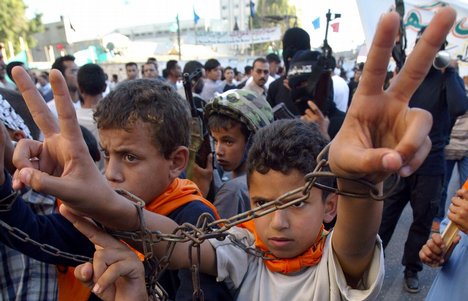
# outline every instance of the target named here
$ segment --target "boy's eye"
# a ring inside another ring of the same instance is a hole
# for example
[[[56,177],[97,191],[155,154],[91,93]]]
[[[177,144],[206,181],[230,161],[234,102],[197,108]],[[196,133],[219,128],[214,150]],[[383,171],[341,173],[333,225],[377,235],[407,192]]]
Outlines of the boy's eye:
[[[106,151],[102,149],[100,150],[103,155],[104,159],[109,159],[109,153]]]
[[[255,202],[256,206],[259,207],[267,203],[267,201],[263,200],[259,200]]]
[[[305,204],[305,202],[303,201],[296,203],[293,205],[291,206],[293,207],[300,208],[304,206]]]
[[[126,154],[124,157],[126,161],[132,162],[138,159],[137,158],[137,157],[131,154]]]

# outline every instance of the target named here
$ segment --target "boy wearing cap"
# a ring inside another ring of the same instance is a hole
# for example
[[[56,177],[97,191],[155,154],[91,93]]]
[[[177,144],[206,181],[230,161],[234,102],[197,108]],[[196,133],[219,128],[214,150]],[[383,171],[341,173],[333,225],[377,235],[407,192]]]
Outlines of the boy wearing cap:
[[[284,191],[301,187],[299,194],[304,197],[283,210],[273,211],[253,220],[253,228],[239,229],[233,226],[231,233],[245,245],[255,247],[257,251],[270,250],[264,256],[274,256],[273,260],[264,260],[250,252],[246,254],[228,241],[205,241],[200,244],[200,269],[224,280],[237,295],[238,300],[341,300],[345,299],[368,300],[376,298],[383,280],[383,252],[377,234],[382,212],[382,203],[375,201],[369,192],[369,187],[351,179],[363,179],[381,188],[383,181],[393,172],[407,177],[417,169],[430,150],[430,141],[427,135],[431,126],[431,115],[422,110],[408,108],[411,93],[417,88],[431,64],[440,44],[454,23],[457,14],[451,7],[444,7],[434,16],[428,29],[407,60],[407,64],[386,91],[381,90],[387,73],[380,66],[388,62],[400,21],[398,14],[390,12],[381,18],[358,91],[341,130],[332,142],[329,151],[329,166],[338,179],[338,187],[343,194],[338,202],[338,220],[332,233],[325,235],[322,223],[328,212],[322,191],[316,185],[304,196],[301,192],[305,181],[298,167],[283,169],[279,166],[263,167],[253,169],[249,179],[251,202],[261,210],[266,202],[276,200],[281,196],[280,205],[293,200]],[[142,224],[138,218],[134,203],[119,195],[106,183],[90,160],[78,152],[84,143],[75,137],[77,125],[69,98],[60,97],[60,118],[71,122],[61,122],[62,128],[44,128],[47,139],[38,153],[23,146],[17,162],[22,168],[15,179],[15,187],[30,185],[54,193],[67,200],[68,206],[114,229],[137,230]],[[83,280],[89,280],[94,272],[94,291],[98,294],[108,293],[133,294],[136,281],[141,282],[141,265],[127,270],[126,258],[116,256],[106,262],[105,252],[98,252],[94,262],[95,270],[89,270],[90,264],[83,266],[78,276]],[[116,241],[86,220],[63,207],[62,213],[94,242],[105,248]],[[171,234],[177,225],[163,216],[142,211],[146,228]],[[173,250],[171,263],[175,269],[190,265],[189,243],[178,242]],[[29,94],[25,94],[38,122],[43,126],[48,114],[40,100]],[[54,159],[50,164],[41,165],[41,170],[34,169],[28,161],[31,156]],[[70,168],[69,173],[48,175],[45,171],[56,164]],[[241,264],[220,248],[227,248],[237,256],[247,256],[254,264]],[[151,249],[159,257],[166,254],[167,241],[163,241]],[[75,156],[83,159],[82,164],[70,166]],[[58,80],[56,88],[62,90],[65,82]],[[308,150],[315,154],[319,151],[320,145]],[[257,132],[259,141],[271,141],[268,137],[261,138]],[[100,188],[82,191],[83,186]],[[372,111],[364,109],[377,102]],[[273,137],[281,136],[284,132],[279,131]],[[72,157],[61,157],[72,152]],[[287,165],[295,162],[284,160]],[[294,159],[300,154],[294,151]],[[314,139],[323,139],[319,134]],[[79,176],[85,171],[86,177]]]

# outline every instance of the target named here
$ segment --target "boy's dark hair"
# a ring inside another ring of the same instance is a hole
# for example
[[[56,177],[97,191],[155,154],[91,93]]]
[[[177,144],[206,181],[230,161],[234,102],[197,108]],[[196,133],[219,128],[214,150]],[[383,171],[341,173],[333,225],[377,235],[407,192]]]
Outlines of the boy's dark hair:
[[[83,126],[80,125],[81,132],[84,140],[88,148],[88,150],[91,156],[96,163],[100,160],[101,156],[96,138],[94,136],[88,129]]]
[[[52,69],[56,69],[59,70],[65,77],[65,71],[66,67],[64,63],[64,62],[69,61],[75,62],[75,57],[72,55],[66,55],[57,58],[52,65]]]
[[[253,63],[252,66],[245,66],[244,69],[244,74],[250,74],[253,68],[252,69]]]
[[[266,56],[266,61],[267,59],[268,63],[275,62],[279,64],[280,62],[281,64],[281,61],[278,55],[274,53],[270,53]]]
[[[259,62],[263,64],[267,63],[267,60],[266,59],[262,57],[259,57],[255,59],[252,64],[252,68],[254,67],[257,62]]]
[[[225,71],[229,70],[233,70],[234,71],[232,67],[228,66],[224,68],[223,73],[223,75]]]
[[[254,171],[265,174],[271,170],[279,171],[284,174],[288,174],[291,170],[296,169],[305,175],[313,171],[316,166],[316,158],[329,141],[321,135],[318,126],[314,123],[306,123],[300,120],[294,119],[285,119],[275,121],[269,125],[260,129],[255,135],[248,155],[247,166],[247,170],[248,184],[250,177]],[[317,181],[328,186],[333,186],[333,179],[327,178],[322,178]]]
[[[183,70],[183,74],[188,73],[188,74],[192,74],[194,72],[199,69],[203,69],[204,67],[199,61],[193,60],[192,61],[188,61],[184,66]]]
[[[204,69],[207,71],[209,71],[218,67],[221,65],[219,61],[215,59],[209,59],[205,62]]]
[[[104,98],[98,103],[94,116],[98,129],[119,129],[128,130],[134,126],[139,121],[146,123],[150,126],[151,136],[147,138],[158,148],[163,156],[168,159],[173,151],[180,146],[188,147],[190,139],[190,123],[189,125],[190,112],[186,101],[170,86],[157,80],[145,79],[137,79],[133,81],[122,82]]]
[[[137,67],[138,70],[138,66],[135,62],[129,62],[125,64],[125,68],[132,66],[133,66]]]
[[[84,65],[78,70],[77,79],[78,85],[81,91],[87,94],[92,95],[96,95],[100,94],[104,92],[106,88],[106,78],[105,74],[103,70],[99,65],[90,63]]]
[[[250,137],[251,133],[251,132],[244,123],[237,120],[226,115],[218,113],[212,113],[208,118],[208,128],[211,130],[217,130],[221,129],[228,130],[235,126],[236,124],[240,124],[240,129],[242,134],[243,134],[246,141]]]
[[[167,61],[166,65],[166,69],[169,71],[176,68],[178,61],[176,60],[171,60]]]

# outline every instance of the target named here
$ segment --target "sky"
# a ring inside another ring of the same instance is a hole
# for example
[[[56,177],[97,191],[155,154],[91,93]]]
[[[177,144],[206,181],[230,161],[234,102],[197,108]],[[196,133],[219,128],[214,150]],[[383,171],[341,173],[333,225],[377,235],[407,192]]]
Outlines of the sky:
[[[43,13],[42,19],[44,23],[59,21],[61,15],[68,16],[75,29],[85,38],[94,38],[110,33],[114,28],[171,21],[178,13],[180,20],[193,20],[193,8],[201,18],[208,18],[215,19],[219,18],[219,0],[213,0],[91,0],[24,0],[27,7],[27,16],[31,17],[36,13]],[[323,42],[325,35],[326,19],[325,15],[330,8],[332,14],[341,13],[341,18],[331,21],[330,23],[340,22],[339,32],[335,33],[329,28],[328,41],[334,51],[349,50],[364,42],[364,37],[355,0],[290,0],[290,3],[296,5],[301,25],[310,34],[312,47],[319,47]],[[311,22],[320,16],[320,29],[314,29]]]

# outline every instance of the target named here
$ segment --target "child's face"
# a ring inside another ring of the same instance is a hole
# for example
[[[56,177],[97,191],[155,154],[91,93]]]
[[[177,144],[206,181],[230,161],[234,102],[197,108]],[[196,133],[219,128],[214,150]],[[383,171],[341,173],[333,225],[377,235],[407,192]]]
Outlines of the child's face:
[[[120,129],[99,129],[100,144],[105,154],[105,174],[106,178],[113,188],[119,188],[124,189],[134,194],[142,199],[147,203],[151,201],[162,193],[172,181],[173,177],[170,175],[171,161],[166,159],[151,142],[148,126],[138,121],[131,131],[127,131]]]
[[[325,206],[322,200],[322,191],[316,188],[312,188],[308,199],[301,203],[289,207],[285,209],[276,211],[259,218],[254,219],[257,233],[270,251],[278,258],[293,258],[303,253],[312,246],[322,225],[325,214]],[[254,171],[249,180],[250,185],[249,190],[252,208],[273,200],[287,192],[302,186],[305,184],[304,175],[299,171],[294,169],[287,175],[277,171],[271,170],[265,174]],[[289,201],[293,199],[291,196]]]
[[[242,132],[240,123],[235,123],[232,127],[226,130],[222,128],[216,129],[211,130],[211,134],[214,140],[215,144],[215,148],[216,158],[220,166],[226,171],[232,171],[237,169],[242,163],[244,156],[246,145],[246,138]]]

